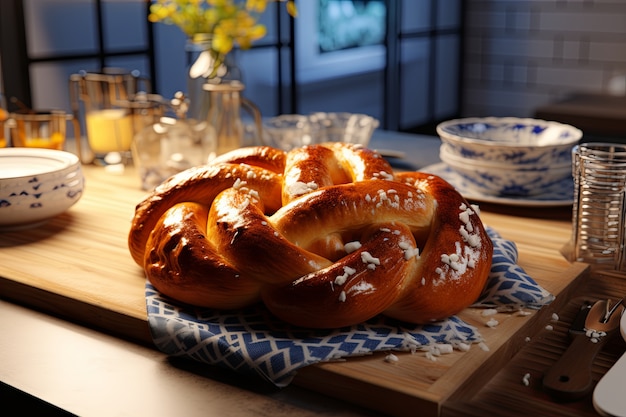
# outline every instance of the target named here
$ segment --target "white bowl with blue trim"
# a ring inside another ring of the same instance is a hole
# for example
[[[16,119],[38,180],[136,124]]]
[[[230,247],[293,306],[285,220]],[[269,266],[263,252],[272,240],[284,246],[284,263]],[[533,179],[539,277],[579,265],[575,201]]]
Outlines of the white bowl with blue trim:
[[[537,119],[509,117],[479,117],[450,120],[438,124],[437,130],[442,142],[440,152],[441,160],[464,178],[475,191],[486,195],[507,196],[533,196],[542,194],[558,183],[572,176],[572,150],[582,137],[582,131],[570,125]]]
[[[76,155],[63,151],[34,148],[23,148],[0,148],[0,231],[33,227],[65,212],[81,198],[84,187],[84,177],[79,159]]]
[[[571,149],[582,139],[582,131],[570,125],[556,122],[529,118],[503,117],[485,117],[483,118],[468,118],[451,120],[440,123],[437,127],[437,132],[443,143],[449,146],[449,152],[465,159],[483,162],[500,162],[510,164],[542,167],[556,164],[571,163]]]
[[[566,179],[572,177],[572,166],[571,161],[553,165],[523,164],[515,164],[493,161],[485,162],[463,158],[450,151],[447,145],[443,144],[440,149],[440,159],[466,180],[467,187],[483,195],[500,196],[514,196],[519,197],[540,195],[553,189],[556,184],[560,184]]]

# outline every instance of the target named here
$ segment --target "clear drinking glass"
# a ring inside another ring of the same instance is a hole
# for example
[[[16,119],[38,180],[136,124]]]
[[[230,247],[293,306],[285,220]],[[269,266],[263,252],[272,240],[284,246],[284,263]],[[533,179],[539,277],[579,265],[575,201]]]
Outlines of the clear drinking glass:
[[[573,171],[575,190],[575,197],[573,209],[573,224],[572,245],[574,260],[594,264],[598,267],[626,271],[626,249],[625,239],[626,217],[626,145],[609,143],[583,143],[573,148]]]
[[[139,76],[137,72],[114,68],[105,68],[102,73],[81,72],[70,76],[70,96],[75,117],[79,121],[79,108],[84,109],[83,119],[86,129],[87,142],[96,162],[102,165],[107,165],[109,160],[131,161],[131,145],[134,135],[137,131],[132,103],[135,97],[140,91],[140,83],[146,84],[146,91],[150,89],[148,80]],[[75,129],[80,131],[80,123],[75,123]],[[115,158],[110,157],[117,154]]]
[[[3,94],[0,94],[0,148],[8,146],[7,133],[6,134],[8,116],[9,116],[6,106],[6,103]]]
[[[16,112],[11,114],[11,143],[13,147],[21,147],[42,148],[58,150],[63,150],[66,138],[67,122],[72,120],[72,116],[61,110],[52,110],[50,111],[30,111]]]

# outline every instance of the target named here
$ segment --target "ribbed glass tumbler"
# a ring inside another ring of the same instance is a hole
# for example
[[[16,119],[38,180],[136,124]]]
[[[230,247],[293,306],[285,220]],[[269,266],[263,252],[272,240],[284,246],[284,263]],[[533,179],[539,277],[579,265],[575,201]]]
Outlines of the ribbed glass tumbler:
[[[626,145],[610,143],[583,143],[573,148],[573,160],[574,194],[572,243],[575,260],[592,264],[599,268],[626,271],[626,244],[625,239],[626,217]]]

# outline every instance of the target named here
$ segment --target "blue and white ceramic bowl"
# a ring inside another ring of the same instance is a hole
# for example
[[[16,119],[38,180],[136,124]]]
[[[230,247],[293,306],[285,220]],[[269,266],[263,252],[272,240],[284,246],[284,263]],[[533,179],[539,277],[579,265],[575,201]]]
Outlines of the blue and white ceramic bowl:
[[[443,161],[466,180],[475,191],[486,195],[523,197],[539,195],[572,175],[572,150],[582,137],[582,132],[575,127],[561,123],[528,118],[502,117],[486,117],[449,120],[438,125],[437,130],[442,142],[440,156]]]
[[[484,162],[461,157],[450,151],[450,147],[446,144],[442,144],[440,151],[440,159],[467,181],[467,187],[483,195],[502,196],[514,196],[518,197],[539,195],[552,189],[557,184],[572,176],[572,161],[553,165],[521,164],[510,164],[492,161]]]
[[[78,157],[68,152],[55,150],[32,148],[1,148],[0,153],[0,230],[6,230],[34,226],[66,211],[81,198],[84,186],[84,177]]]
[[[509,164],[524,165],[539,169],[560,164],[571,163],[571,150],[579,141],[582,137],[582,131],[572,126],[556,122],[527,118],[503,117],[486,117],[484,118],[468,118],[451,120],[440,123],[437,127],[437,131],[443,143],[449,146],[448,152],[464,159],[480,162],[499,162]]]

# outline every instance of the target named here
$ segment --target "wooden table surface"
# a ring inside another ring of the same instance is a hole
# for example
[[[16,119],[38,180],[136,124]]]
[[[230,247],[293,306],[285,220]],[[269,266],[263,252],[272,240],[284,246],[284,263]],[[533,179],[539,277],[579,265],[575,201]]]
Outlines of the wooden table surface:
[[[151,346],[144,299],[144,277],[127,252],[126,237],[135,205],[146,194],[139,189],[139,180],[131,168],[122,175],[110,173],[99,167],[85,166],[86,188],[83,198],[67,212],[39,228],[0,234],[0,293],[2,297],[147,346]],[[294,381],[295,385],[392,415],[414,415],[416,408],[421,410],[420,415],[440,415],[445,403],[453,398],[462,403],[461,393],[471,395],[479,384],[485,385],[524,345],[524,339],[541,331],[550,320],[552,313],[565,307],[578,288],[587,281],[586,266],[567,262],[559,251],[569,238],[571,215],[568,208],[540,209],[481,205],[483,221],[517,244],[520,254],[519,263],[538,283],[558,297],[551,305],[524,317],[508,314],[498,314],[500,325],[493,329],[487,327],[479,310],[469,309],[460,314],[461,318],[479,328],[490,349],[486,351],[474,347],[468,352],[455,352],[434,362],[419,354],[402,354],[397,364],[386,363],[381,355],[350,359],[344,362],[315,365],[301,370]],[[403,150],[414,152],[420,141],[404,145]],[[432,154],[435,145],[429,143],[427,147]],[[396,150],[400,144],[389,142]]]

